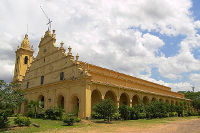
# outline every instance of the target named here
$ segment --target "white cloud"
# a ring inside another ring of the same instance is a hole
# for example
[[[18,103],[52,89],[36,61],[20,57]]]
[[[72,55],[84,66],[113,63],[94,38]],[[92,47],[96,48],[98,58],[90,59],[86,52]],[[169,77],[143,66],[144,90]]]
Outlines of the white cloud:
[[[181,78],[181,74],[185,72],[195,71],[199,71],[199,60],[195,59],[191,51],[199,46],[199,36],[195,34],[199,25],[198,21],[194,22],[193,18],[189,9],[191,8],[192,4],[190,0],[176,0],[172,1],[166,0],[128,0],[125,2],[122,0],[107,0],[97,1],[87,0],[83,1],[65,0],[60,1],[52,0],[42,2],[43,7],[47,14],[53,21],[53,28],[56,29],[57,39],[58,45],[63,40],[66,49],[70,44],[74,54],[79,53],[81,60],[91,63],[136,76],[140,76],[141,72],[145,72],[147,76],[151,76],[151,71],[152,67],[157,67],[161,75],[168,78],[175,79]],[[47,21],[40,8],[41,1],[29,0],[28,2],[24,0],[15,1],[9,0],[1,0],[0,5],[0,30],[4,35],[0,34],[0,48],[1,58],[8,61],[8,62],[0,61],[0,64],[4,64],[5,66],[14,66],[14,52],[16,48],[21,42],[24,35],[27,31],[27,23],[29,26],[29,37],[30,41],[34,46],[36,51],[40,38],[44,33],[47,28],[46,25]],[[170,45],[164,43],[163,40],[156,36],[149,33],[142,33],[143,29],[145,31],[154,31],[169,36],[175,36],[181,34],[185,35],[186,39],[180,44],[181,49],[175,56],[166,58],[163,53],[157,54],[164,45]],[[14,68],[8,67],[10,73]],[[182,83],[183,86],[188,83]],[[10,61],[12,64],[7,63]],[[9,74],[7,77],[11,77]]]
[[[145,79],[145,80],[159,84],[170,87],[171,89],[172,87],[172,91],[177,91],[175,92],[180,91],[191,91],[191,87],[192,87],[191,83],[187,82],[183,82],[171,83],[166,82],[162,80],[156,80],[145,75],[140,75],[140,78]]]
[[[193,24],[195,24],[195,28],[196,28],[200,29],[200,20],[197,21]]]
[[[189,77],[192,83],[195,88],[195,91],[200,91],[200,81],[199,83],[200,79],[200,74],[196,73],[190,74],[190,77]]]

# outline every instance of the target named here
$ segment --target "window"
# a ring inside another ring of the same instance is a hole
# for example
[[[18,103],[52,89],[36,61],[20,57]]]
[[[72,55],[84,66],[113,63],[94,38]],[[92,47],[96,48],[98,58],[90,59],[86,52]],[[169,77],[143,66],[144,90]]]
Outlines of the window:
[[[46,47],[45,49],[44,47],[44,54],[47,50]]]
[[[43,61],[44,61],[45,64],[45,57]]]
[[[17,64],[19,61],[19,55],[17,58]]]
[[[61,72],[60,75],[60,80],[64,80],[64,72]]]
[[[41,85],[45,84],[44,83],[44,76],[41,76]]]
[[[27,82],[27,84],[26,88],[29,88],[29,82]]]
[[[28,56],[25,56],[24,60],[24,64],[28,64]]]

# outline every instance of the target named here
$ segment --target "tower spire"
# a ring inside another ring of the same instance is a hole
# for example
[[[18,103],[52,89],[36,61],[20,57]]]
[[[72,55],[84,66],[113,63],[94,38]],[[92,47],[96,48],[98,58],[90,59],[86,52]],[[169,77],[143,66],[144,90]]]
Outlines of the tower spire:
[[[21,48],[28,49],[30,49],[30,46],[28,38],[28,34],[25,34],[25,36],[21,44]]]

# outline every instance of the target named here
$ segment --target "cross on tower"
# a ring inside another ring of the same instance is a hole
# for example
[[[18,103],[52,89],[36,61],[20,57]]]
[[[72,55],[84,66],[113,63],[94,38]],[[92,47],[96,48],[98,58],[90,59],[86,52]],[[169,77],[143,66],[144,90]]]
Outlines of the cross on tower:
[[[52,21],[51,20],[47,15],[43,9],[41,5],[40,6],[40,7],[45,16],[48,20],[47,26],[48,24],[49,26],[48,30],[49,28],[51,31],[51,25]]]
[[[48,21],[50,21],[46,24],[49,25],[49,29],[51,30],[51,24],[52,22],[49,17]]]

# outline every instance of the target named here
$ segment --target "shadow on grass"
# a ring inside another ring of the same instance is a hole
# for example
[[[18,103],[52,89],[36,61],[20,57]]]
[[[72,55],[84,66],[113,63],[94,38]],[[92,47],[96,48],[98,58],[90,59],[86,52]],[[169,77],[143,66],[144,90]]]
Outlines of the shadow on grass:
[[[12,126],[8,126],[10,127],[0,129],[0,132],[4,132],[14,130],[17,128],[22,128],[24,127]]]
[[[103,120],[92,120],[93,123],[97,123],[108,124],[113,124],[112,121],[108,122]]]

